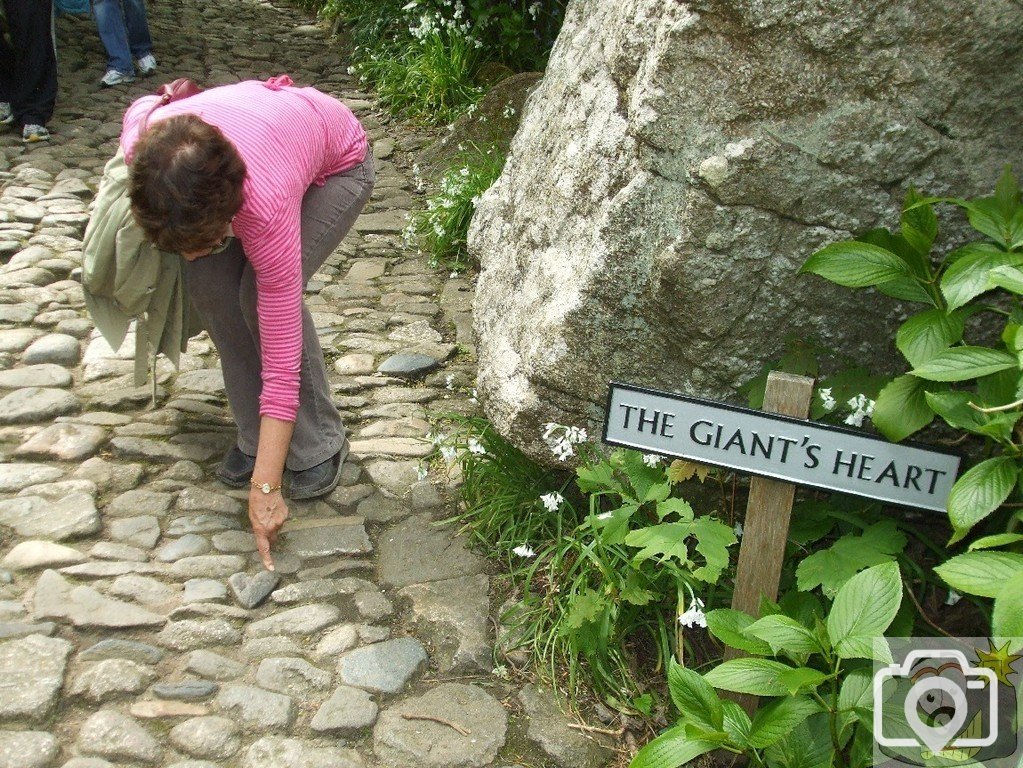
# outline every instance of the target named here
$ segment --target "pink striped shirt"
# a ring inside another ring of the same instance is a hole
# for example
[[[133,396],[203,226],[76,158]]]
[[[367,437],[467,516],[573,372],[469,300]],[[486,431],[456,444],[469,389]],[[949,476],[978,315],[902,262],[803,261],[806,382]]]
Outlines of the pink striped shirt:
[[[364,161],[368,143],[364,129],[346,105],[312,88],[295,88],[287,75],[264,81],[248,81],[206,90],[194,96],[156,108],[149,119],[149,123],[188,112],[219,128],[240,154],[247,168],[242,206],[231,224],[255,273],[262,366],[260,414],[294,422],[299,403],[299,376],[302,342],[302,277],[300,219],[302,198],[311,184],[322,185],[327,177],[347,170]],[[121,142],[127,162],[131,161],[140,121],[159,97],[146,95],[132,104],[124,115]]]

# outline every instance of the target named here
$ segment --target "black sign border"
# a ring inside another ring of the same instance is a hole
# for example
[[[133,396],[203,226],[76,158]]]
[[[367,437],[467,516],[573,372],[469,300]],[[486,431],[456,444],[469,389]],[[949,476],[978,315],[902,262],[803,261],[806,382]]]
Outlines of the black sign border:
[[[602,440],[604,444],[638,450],[664,457],[680,458],[745,474],[763,477],[793,485],[813,488],[830,493],[850,495],[871,500],[885,505],[948,515],[947,507],[942,511],[884,499],[848,490],[841,490],[806,482],[795,482],[792,478],[709,461],[662,453],[627,443],[608,439],[611,406],[615,388],[630,391],[673,399],[749,415],[757,416],[801,426],[809,425],[817,429],[838,434],[848,435],[887,445],[907,446],[928,452],[958,458],[960,462],[956,482],[962,474],[962,462],[965,457],[962,452],[949,449],[938,449],[912,441],[894,443],[883,438],[856,430],[732,404],[615,381],[608,384]]]

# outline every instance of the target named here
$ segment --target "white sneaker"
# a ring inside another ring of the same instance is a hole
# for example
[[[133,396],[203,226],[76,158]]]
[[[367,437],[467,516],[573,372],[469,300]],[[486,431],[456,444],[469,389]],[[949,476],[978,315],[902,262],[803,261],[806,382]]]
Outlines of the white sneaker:
[[[157,62],[155,58],[151,53],[141,58],[136,62],[138,73],[142,76],[147,76],[153,73],[157,67]]]
[[[0,124],[5,125],[11,124],[14,119],[10,104],[6,102],[0,102]]]
[[[120,84],[131,83],[136,79],[133,75],[123,73],[113,69],[109,69],[99,83],[104,87],[112,87]]]
[[[36,124],[28,124],[23,127],[22,140],[25,143],[34,143],[50,140],[50,134],[45,126]]]

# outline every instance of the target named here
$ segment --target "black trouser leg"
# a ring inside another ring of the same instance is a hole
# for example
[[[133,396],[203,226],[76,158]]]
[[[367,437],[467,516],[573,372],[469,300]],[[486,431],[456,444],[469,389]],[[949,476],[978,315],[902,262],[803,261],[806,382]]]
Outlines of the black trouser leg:
[[[10,102],[17,125],[35,124],[44,125],[52,118],[57,92],[57,69],[52,34],[52,3],[39,0],[3,0],[13,50],[0,51],[0,65],[3,69],[3,75],[0,79],[4,81],[6,100]]]

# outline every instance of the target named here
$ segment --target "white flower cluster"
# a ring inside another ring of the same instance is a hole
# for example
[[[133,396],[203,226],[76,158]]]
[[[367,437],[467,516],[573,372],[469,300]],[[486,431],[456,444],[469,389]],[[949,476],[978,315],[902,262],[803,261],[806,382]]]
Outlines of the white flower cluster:
[[[553,453],[560,461],[564,461],[574,455],[575,451],[574,446],[587,441],[588,437],[586,430],[578,427],[561,425],[552,422],[545,425],[545,429],[542,434],[542,438]]]
[[[683,627],[692,628],[697,626],[707,628],[706,616],[703,610],[705,606],[704,601],[697,597],[693,597],[688,608],[683,614],[679,615],[678,620]]]
[[[648,467],[656,467],[660,464],[661,460],[660,456],[656,454],[644,454],[642,458],[643,463]]]
[[[837,404],[832,394],[832,388],[820,388],[818,394],[821,399],[823,408],[829,412],[834,410]]]
[[[412,0],[403,7],[404,11],[413,17],[414,21],[409,25],[409,31],[414,38],[420,41],[445,30],[465,38],[466,42],[478,48],[482,46],[482,41],[472,37],[469,33],[472,27],[472,21],[466,13],[466,8],[461,0],[443,0],[438,4],[446,10],[434,9],[421,10],[419,0]]]
[[[875,401],[866,397],[864,394],[858,394],[847,402],[848,407],[853,411],[849,414],[844,421],[845,424],[857,427],[862,426],[864,418],[869,417],[874,413]]]
[[[512,551],[513,553],[521,557],[527,558],[531,558],[535,556],[535,552],[532,548],[525,544],[515,547]]]
[[[467,447],[470,453],[474,455],[486,455],[486,449],[478,439],[474,437],[468,439],[467,443]]]
[[[504,108],[502,113],[504,118],[509,119],[513,117],[517,113],[511,103],[507,103]]]
[[[551,492],[541,496],[540,500],[543,505],[548,511],[553,512],[557,511],[561,504],[565,501],[562,495],[557,492]]]

